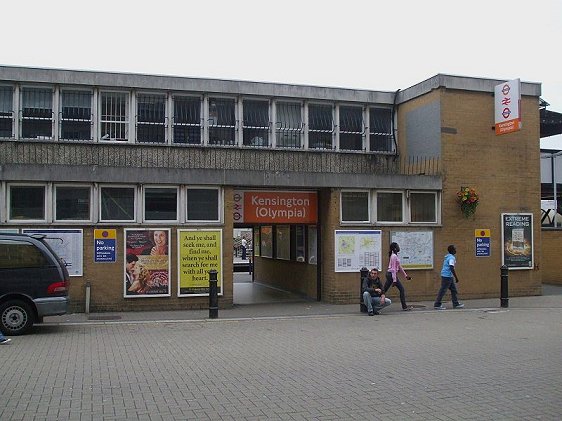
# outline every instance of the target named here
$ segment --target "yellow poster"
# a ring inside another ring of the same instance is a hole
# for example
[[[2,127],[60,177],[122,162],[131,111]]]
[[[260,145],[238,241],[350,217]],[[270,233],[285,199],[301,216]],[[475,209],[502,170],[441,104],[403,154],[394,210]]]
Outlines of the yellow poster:
[[[208,230],[178,230],[178,265],[179,281],[178,296],[208,295],[209,291],[209,271],[213,269],[217,271],[217,286],[219,295],[222,295],[222,230],[218,229],[210,229]]]

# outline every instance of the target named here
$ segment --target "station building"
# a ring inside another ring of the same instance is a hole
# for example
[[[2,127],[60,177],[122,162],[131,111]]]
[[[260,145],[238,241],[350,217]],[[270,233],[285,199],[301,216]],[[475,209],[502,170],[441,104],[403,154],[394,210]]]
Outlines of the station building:
[[[216,269],[222,308],[233,305],[233,256],[236,252],[234,230],[248,232],[254,280],[327,303],[355,303],[359,301],[359,270],[363,267],[387,268],[389,243],[400,243],[402,264],[413,280],[403,281],[409,301],[433,299],[440,284],[440,269],[449,244],[456,244],[462,298],[499,297],[501,265],[509,266],[510,296],[541,294],[540,150],[540,83],[520,83],[520,130],[500,135],[495,128],[496,87],[506,81],[439,74],[408,88],[384,91],[164,76],[0,66],[0,229],[43,234],[70,266],[72,311],[85,311],[87,289],[90,311],[110,311],[207,308],[209,279]],[[473,215],[463,214],[457,195],[466,188],[478,195],[478,205]]]

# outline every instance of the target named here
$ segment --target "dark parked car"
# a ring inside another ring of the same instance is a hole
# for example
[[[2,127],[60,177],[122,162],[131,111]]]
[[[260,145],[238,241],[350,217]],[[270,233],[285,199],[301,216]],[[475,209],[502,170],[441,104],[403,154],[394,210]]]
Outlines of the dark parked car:
[[[41,322],[44,316],[66,314],[68,305],[68,289],[69,275],[64,263],[44,240],[45,235],[33,235],[0,233],[0,330],[6,335],[20,335],[25,333],[37,322]]]

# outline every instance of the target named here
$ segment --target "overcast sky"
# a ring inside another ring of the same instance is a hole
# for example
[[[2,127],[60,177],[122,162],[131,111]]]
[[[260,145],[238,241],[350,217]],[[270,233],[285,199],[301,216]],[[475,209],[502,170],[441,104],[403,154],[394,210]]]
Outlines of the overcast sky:
[[[561,59],[562,23],[562,0],[528,1],[471,0],[463,3],[449,0],[334,1],[280,0],[218,0],[193,2],[188,0],[110,0],[83,1],[77,0],[6,1],[2,6],[2,25],[3,41],[0,50],[0,64],[52,68],[125,72],[260,81],[392,91],[404,89],[439,73],[506,80],[515,79],[542,83],[542,98],[551,104],[549,110],[562,112],[562,70]],[[541,140],[541,147],[562,149],[562,135]]]

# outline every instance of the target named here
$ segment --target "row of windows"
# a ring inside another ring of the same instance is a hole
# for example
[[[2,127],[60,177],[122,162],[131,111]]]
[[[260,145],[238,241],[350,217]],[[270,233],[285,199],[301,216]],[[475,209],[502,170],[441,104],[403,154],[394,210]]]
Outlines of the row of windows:
[[[222,190],[218,188],[183,186],[165,187],[161,186],[99,185],[35,184],[6,183],[5,188],[6,215],[2,216],[2,221],[15,223],[28,222],[42,223],[59,222],[69,223],[114,222],[128,223],[135,222],[166,223],[190,223],[221,222],[223,218]]]
[[[208,95],[189,95],[169,93],[122,92],[98,89],[84,90],[72,88],[0,85],[0,139],[35,139],[69,141],[102,141],[189,145],[208,145],[345,150],[352,151],[393,152],[392,136],[393,118],[391,109],[382,107],[260,99],[249,99]]]
[[[410,223],[440,223],[440,211],[439,196],[437,192],[409,191],[341,191],[340,210],[340,219],[342,223],[395,223],[399,224]]]

